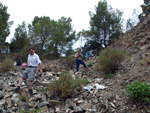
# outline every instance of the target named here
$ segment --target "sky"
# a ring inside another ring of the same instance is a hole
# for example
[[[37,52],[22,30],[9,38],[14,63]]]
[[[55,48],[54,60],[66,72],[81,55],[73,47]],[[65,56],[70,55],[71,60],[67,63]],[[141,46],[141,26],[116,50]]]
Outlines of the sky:
[[[90,25],[89,23],[90,19],[89,15],[89,11],[95,12],[95,8],[100,0],[1,0],[0,2],[4,5],[8,7],[7,11],[10,15],[10,19],[8,20],[13,20],[13,24],[10,29],[11,32],[9,36],[7,37],[6,42],[10,42],[12,37],[14,36],[15,28],[17,28],[18,24],[22,24],[23,21],[25,21],[27,25],[32,22],[35,16],[41,17],[44,16],[48,16],[52,19],[57,20],[61,18],[63,16],[67,18],[70,17],[72,20],[73,29],[77,31],[78,32],[84,29],[86,30],[89,29]],[[123,16],[125,20],[132,16],[132,13],[135,8],[139,8],[139,12],[141,12],[142,11],[140,7],[143,3],[143,0],[107,0],[109,6],[110,4],[111,6],[114,10],[119,9],[122,11],[123,11],[124,15]]]

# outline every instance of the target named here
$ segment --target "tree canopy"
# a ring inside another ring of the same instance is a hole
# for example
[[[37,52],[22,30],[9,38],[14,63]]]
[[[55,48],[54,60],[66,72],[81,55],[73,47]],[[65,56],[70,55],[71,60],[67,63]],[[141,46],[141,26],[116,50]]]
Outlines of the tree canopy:
[[[94,15],[94,13],[90,11],[89,13],[91,21],[90,19],[90,25],[91,27],[89,31],[87,31],[86,37],[90,37],[88,38],[88,42],[91,41],[96,44],[93,44],[99,46],[99,47],[103,45],[107,46],[108,44],[108,40],[112,38],[118,38],[119,36],[122,32],[122,15],[123,13],[119,10],[114,11],[110,5],[109,7],[106,0],[102,0],[104,1],[100,1],[95,9],[96,13]]]
[[[10,51],[13,52],[19,52],[26,47],[29,47],[29,40],[27,32],[27,30],[25,22],[22,22],[22,25],[18,25],[18,26],[15,30],[14,36],[11,41],[10,46]]]
[[[150,12],[150,0],[144,0],[144,4],[142,5],[141,6],[143,12],[139,15],[139,17],[143,17],[148,15]]]
[[[38,17],[36,16],[32,22],[32,24],[28,25],[29,31],[29,35],[30,45],[36,47],[36,49],[37,51],[45,56],[47,56],[54,55],[52,56],[58,57],[63,54],[66,54],[67,51],[72,49],[73,41],[76,40],[75,31],[74,32],[71,24],[72,20],[73,19],[69,18],[61,17],[58,21],[52,20],[48,17],[44,16],[45,17]]]
[[[6,42],[5,41],[7,37],[10,33],[10,30],[9,29],[13,22],[11,20],[10,22],[8,21],[10,16],[10,14],[8,14],[7,9],[7,8],[5,5],[4,7],[2,3],[0,3],[0,48],[1,52],[3,48],[5,48],[6,45],[9,45],[4,43]]]

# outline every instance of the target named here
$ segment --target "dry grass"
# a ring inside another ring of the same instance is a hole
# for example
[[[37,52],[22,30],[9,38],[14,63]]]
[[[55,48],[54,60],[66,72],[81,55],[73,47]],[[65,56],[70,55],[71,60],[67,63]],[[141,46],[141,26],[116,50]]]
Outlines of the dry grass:
[[[2,63],[0,63],[0,72],[5,72],[10,70],[13,69],[14,65],[14,61],[12,59],[8,58],[5,59],[5,61],[4,59]]]

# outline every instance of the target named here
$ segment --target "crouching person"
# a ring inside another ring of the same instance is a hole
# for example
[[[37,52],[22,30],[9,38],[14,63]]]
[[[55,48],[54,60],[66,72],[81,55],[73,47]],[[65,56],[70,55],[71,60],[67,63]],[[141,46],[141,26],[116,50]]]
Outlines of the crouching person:
[[[39,57],[35,52],[34,48],[30,48],[29,51],[29,53],[27,61],[27,65],[26,69],[22,74],[19,80],[19,82],[16,89],[13,91],[16,93],[19,91],[22,84],[23,80],[27,80],[28,79],[29,86],[29,90],[28,91],[31,96],[33,92],[32,88],[33,82],[35,78],[35,76],[36,70],[39,64],[40,68],[40,73],[42,73],[43,72],[42,67],[42,63]]]

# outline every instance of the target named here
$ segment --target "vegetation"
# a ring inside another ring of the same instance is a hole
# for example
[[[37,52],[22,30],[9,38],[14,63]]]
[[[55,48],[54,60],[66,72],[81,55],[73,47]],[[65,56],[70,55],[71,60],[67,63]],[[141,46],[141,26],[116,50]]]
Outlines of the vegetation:
[[[134,81],[134,82],[129,84],[129,85],[126,86],[126,90],[129,95],[130,96],[136,99],[142,100],[143,101],[147,103],[148,102],[150,102],[150,97],[149,99],[150,95],[150,87],[146,84],[148,83],[143,83],[139,81]]]
[[[0,72],[5,72],[10,70],[13,69],[14,65],[14,61],[12,59],[8,58],[5,59],[5,61],[4,59],[2,63],[0,63]]]
[[[75,67],[75,60],[74,56],[70,56],[72,55],[68,56],[67,55],[66,60],[67,66],[72,69]]]
[[[22,62],[26,62],[27,61],[27,57],[29,53],[29,48],[25,48],[21,49],[21,51],[12,53],[10,54],[11,58],[15,61],[20,60]]]
[[[75,88],[84,84],[87,84],[87,80],[83,79],[84,78],[79,78],[74,80],[72,76],[65,72],[64,72],[60,74],[60,76],[59,80],[55,81],[51,84],[49,85],[47,90],[48,90],[50,91],[52,96],[57,97],[58,97],[63,100],[64,99],[65,99],[69,96],[70,96],[74,89]]]
[[[4,7],[2,3],[0,3],[0,53],[4,51],[6,48],[7,50],[7,45],[5,43],[6,37],[10,34],[10,30],[9,29],[13,22],[12,21],[8,22],[10,16],[7,12],[7,8],[5,5]]]
[[[112,78],[114,75],[111,73],[105,74],[105,73],[101,75],[100,76],[105,79],[110,78]]]
[[[92,61],[89,61],[87,64],[88,67],[91,67],[93,65]]]
[[[25,22],[22,22],[22,25],[18,25],[18,26],[15,30],[14,38],[12,38],[10,45],[10,51],[11,53],[18,52],[19,52],[23,49],[29,47],[29,39],[27,33],[26,25]]]
[[[38,109],[28,110],[28,111],[21,109],[18,110],[19,113],[41,113],[42,109],[41,107],[36,108]]]
[[[94,48],[101,48],[101,45],[108,45],[108,40],[112,38],[116,38],[119,37],[119,36],[122,31],[122,24],[121,26],[122,18],[122,12],[118,10],[114,11],[113,10],[110,5],[109,7],[106,0],[99,2],[96,8],[96,12],[95,14],[91,12],[88,14],[90,14],[91,22],[90,20],[91,29],[88,31],[81,30],[83,31],[79,33],[78,32],[79,36],[75,34],[77,33],[73,30],[73,27],[71,23],[73,19],[69,18],[62,17],[56,21],[57,20],[53,20],[49,17],[45,16],[41,17],[35,16],[31,24],[29,24],[27,28],[25,23],[26,22],[24,22],[15,29],[15,33],[13,39],[12,39],[10,44],[5,43],[5,39],[9,34],[9,28],[12,23],[13,22],[8,22],[9,16],[10,16],[7,12],[7,7],[6,7],[1,4],[0,5],[0,9],[4,14],[2,19],[3,19],[0,24],[2,28],[0,28],[0,45],[1,51],[5,50],[4,53],[8,52],[12,53],[17,52],[18,53],[25,49],[31,47],[29,46],[34,46],[35,49],[38,54],[43,58],[48,58],[52,57],[54,58],[58,58],[62,55],[66,54],[67,56],[72,51],[72,47],[73,45],[78,39],[81,35],[82,33],[84,37],[91,37],[89,38],[88,38],[87,42],[91,41],[93,43],[91,43]]]
[[[99,62],[98,66],[100,69],[102,71],[106,74],[116,73],[114,72],[117,70],[121,63],[125,58],[125,51],[117,48],[109,48],[111,47],[107,48],[103,51],[101,53],[98,58],[98,64]]]
[[[141,18],[148,15],[149,13],[150,15],[150,0],[144,0],[144,4],[142,5],[141,6],[143,12],[138,16]]]
[[[112,38],[119,38],[119,37],[122,32],[122,14],[123,14],[122,12],[118,10],[114,11],[110,5],[109,7],[106,0],[102,0],[104,1],[100,1],[97,6],[95,12],[96,10],[96,14],[92,13],[94,12],[89,12],[90,18],[91,18],[90,23],[91,28],[88,32],[87,30],[85,36],[88,37],[88,43],[91,42],[92,46],[96,46],[97,49],[101,47],[103,45],[105,45],[105,48],[108,44],[108,40]]]
[[[73,40],[74,42],[76,39],[75,35],[75,31],[73,31],[71,24],[72,21],[71,18],[60,17],[62,18],[57,21],[53,20],[52,21],[49,17],[43,16],[45,17],[38,17],[36,16],[33,21],[28,27],[29,29],[30,45],[34,46],[36,48],[36,52],[37,51],[47,58],[51,56],[51,55],[56,57],[54,58],[58,58],[60,55],[65,54],[66,54],[67,51],[72,49]]]

